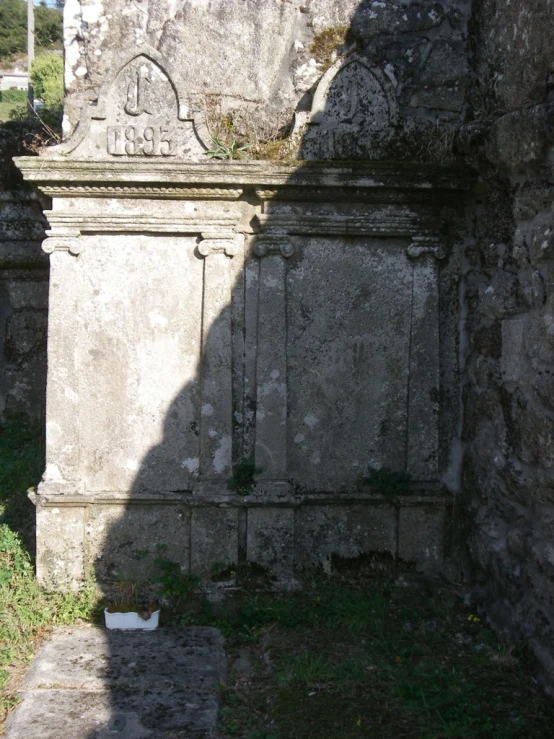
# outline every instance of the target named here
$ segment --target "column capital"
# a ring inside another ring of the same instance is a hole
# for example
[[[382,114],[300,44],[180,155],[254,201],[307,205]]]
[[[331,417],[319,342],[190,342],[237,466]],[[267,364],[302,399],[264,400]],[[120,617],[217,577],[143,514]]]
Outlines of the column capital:
[[[446,255],[446,251],[437,237],[431,236],[415,236],[412,238],[412,242],[407,249],[408,258],[415,259],[426,256],[431,256],[438,260],[442,260]]]
[[[283,233],[269,233],[260,235],[256,238],[253,250],[254,255],[261,258],[269,254],[279,254],[285,258],[291,257],[295,251],[288,235]]]
[[[81,234],[79,230],[67,229],[46,230],[47,238],[42,244],[42,249],[46,254],[51,254],[55,251],[65,251],[77,257],[83,250],[83,244],[80,238]]]
[[[222,253],[231,258],[237,254],[239,250],[239,243],[238,239],[242,237],[235,234],[223,234],[201,233],[202,239],[198,245],[197,249],[201,257],[205,258],[214,253]]]

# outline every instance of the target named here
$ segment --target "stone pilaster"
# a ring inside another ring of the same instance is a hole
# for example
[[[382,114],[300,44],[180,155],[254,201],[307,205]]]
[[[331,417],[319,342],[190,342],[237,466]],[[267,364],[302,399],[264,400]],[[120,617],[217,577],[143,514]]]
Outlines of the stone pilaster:
[[[413,263],[412,304],[409,366],[407,468],[416,480],[437,480],[439,476],[439,462],[438,458],[439,434],[440,355],[439,332],[439,260],[445,257],[445,250],[433,237],[415,237],[406,252]]]
[[[260,258],[256,381],[256,429],[255,456],[256,464],[262,471],[258,476],[259,480],[278,481],[287,479],[287,365],[286,270],[285,259],[292,255],[293,248],[288,235],[267,235],[258,238],[253,252]]]
[[[239,238],[233,234],[203,234],[203,238],[198,247],[198,252],[204,259],[204,281],[202,319],[201,380],[200,428],[200,480],[205,481],[224,481],[230,476],[232,463],[232,316],[231,308],[232,286],[232,273],[230,261],[239,249]]]

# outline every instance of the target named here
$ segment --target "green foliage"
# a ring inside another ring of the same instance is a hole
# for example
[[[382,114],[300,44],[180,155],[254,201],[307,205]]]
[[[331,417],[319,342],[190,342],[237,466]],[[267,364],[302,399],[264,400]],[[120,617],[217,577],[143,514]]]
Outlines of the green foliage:
[[[396,471],[387,467],[383,467],[379,469],[368,467],[368,476],[364,479],[371,487],[382,494],[391,496],[400,495],[405,495],[411,493],[411,482],[412,484],[411,474],[405,471]]]
[[[45,54],[36,58],[33,62],[31,69],[31,81],[35,96],[43,101],[46,108],[53,110],[61,110],[64,97],[63,66],[63,59],[58,54]]]
[[[402,585],[381,580],[350,585],[323,582],[302,593],[256,596],[242,595],[232,611],[211,611],[212,624],[224,630],[229,663],[248,652],[252,673],[247,681],[242,673],[230,674],[228,683],[221,692],[223,729],[228,737],[287,737],[332,739],[410,737],[432,739],[489,737],[493,739],[528,737],[538,739],[550,737],[554,710],[549,699],[533,684],[523,652],[514,646],[506,649],[487,628],[473,618],[452,591],[442,587],[433,595],[419,578],[403,579]],[[248,632],[257,639],[243,639]]]
[[[27,90],[11,89],[0,91],[0,102],[14,104],[21,103],[25,104],[27,101]]]
[[[37,584],[29,553],[25,550],[19,536],[5,524],[0,525],[0,686],[8,680],[10,667],[24,665],[33,655],[35,638],[45,634],[51,626],[72,624],[77,618],[90,620],[98,614],[99,599],[94,581],[89,576],[78,593],[47,593]],[[0,709],[7,709],[15,703],[14,696],[4,691],[0,695]]]
[[[243,495],[248,495],[251,491],[253,485],[255,481],[255,475],[261,473],[262,469],[256,467],[253,454],[249,457],[241,459],[233,468],[233,474],[228,480],[227,485],[229,489]]]
[[[12,56],[26,52],[27,46],[27,4],[25,0],[0,0],[0,61],[8,60]],[[61,48],[63,35],[62,24],[62,14],[60,10],[41,6],[35,8],[35,42],[37,47],[42,49]]]
[[[6,523],[23,538],[27,548],[31,548],[33,539],[34,515],[34,506],[27,498],[27,489],[39,482],[44,468],[44,436],[41,428],[31,424],[21,415],[11,415],[0,426],[0,523]]]
[[[249,146],[245,144],[241,145],[236,139],[227,144],[222,138],[215,137],[211,138],[215,148],[205,151],[204,154],[209,158],[222,160],[227,159],[240,159],[244,157],[249,148]]]
[[[200,578],[193,574],[184,573],[178,563],[167,559],[159,555],[154,561],[160,573],[153,578],[153,582],[160,585],[160,596],[171,599],[175,608],[189,599],[193,592],[200,582]]]

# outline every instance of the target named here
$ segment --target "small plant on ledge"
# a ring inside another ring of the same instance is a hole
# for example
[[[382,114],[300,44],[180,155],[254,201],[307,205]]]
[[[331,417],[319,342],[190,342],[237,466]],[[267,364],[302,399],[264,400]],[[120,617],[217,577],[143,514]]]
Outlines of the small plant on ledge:
[[[233,468],[233,474],[228,480],[227,486],[231,490],[236,492],[241,495],[248,495],[251,491],[255,481],[254,476],[262,472],[262,468],[257,468],[255,464],[254,455],[241,459]]]
[[[379,469],[369,466],[367,476],[363,478],[363,482],[369,485],[374,490],[388,496],[406,495],[411,493],[412,479],[411,474],[406,471],[396,471],[386,467],[379,468]]]
[[[204,152],[207,157],[211,159],[227,160],[240,159],[245,157],[250,145],[244,144],[240,144],[237,140],[233,140],[229,143],[227,143],[221,138],[217,137],[213,137],[212,142],[215,147]]]

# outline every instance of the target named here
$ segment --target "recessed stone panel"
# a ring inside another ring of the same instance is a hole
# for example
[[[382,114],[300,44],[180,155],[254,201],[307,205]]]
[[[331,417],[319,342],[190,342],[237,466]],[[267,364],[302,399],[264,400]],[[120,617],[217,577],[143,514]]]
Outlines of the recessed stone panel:
[[[298,482],[313,489],[332,491],[367,474],[368,465],[406,469],[407,410],[413,270],[400,243],[390,240],[385,243],[374,239],[336,237],[299,239],[300,247],[289,268],[287,288],[288,325],[288,400],[289,412],[287,437],[289,472]]]
[[[276,576],[280,579],[291,578],[294,553],[294,510],[283,508],[257,508],[248,509],[247,528],[247,560],[258,564],[267,569],[268,574]]]
[[[402,561],[415,562],[421,565],[439,563],[443,560],[446,530],[446,519],[447,507],[442,505],[423,505],[419,506],[406,506],[401,508],[399,514],[399,556]]]
[[[200,507],[194,509],[192,513],[191,530],[191,573],[201,576],[210,576],[214,565],[223,566],[236,564],[238,560],[238,523],[239,513],[238,508],[214,507]]]
[[[334,554],[345,559],[353,559],[362,554],[376,552],[387,552],[395,556],[396,548],[396,512],[393,505],[367,502],[367,504],[333,505],[305,505],[297,510],[295,528],[295,564],[301,570],[326,564]]]
[[[80,386],[77,399],[69,396],[68,401],[77,404],[81,430],[81,466],[89,491],[131,490],[136,493],[146,490],[180,491],[190,489],[199,465],[198,421],[199,417],[198,377],[201,345],[203,263],[194,254],[196,239],[187,237],[127,235],[83,236],[83,252],[79,257],[78,282],[65,286],[85,308],[70,319],[77,324],[75,353],[78,359]],[[64,337],[55,337],[55,327],[51,327],[51,340],[63,343]]]

